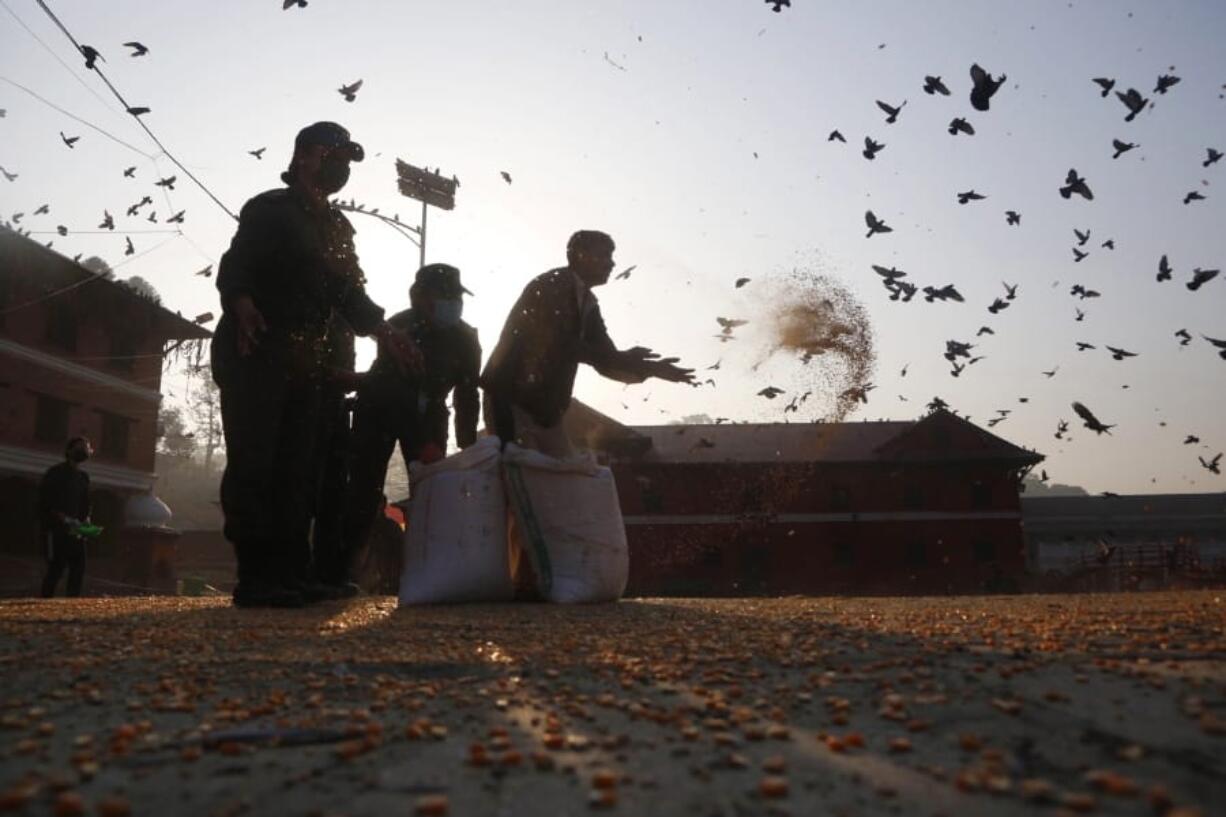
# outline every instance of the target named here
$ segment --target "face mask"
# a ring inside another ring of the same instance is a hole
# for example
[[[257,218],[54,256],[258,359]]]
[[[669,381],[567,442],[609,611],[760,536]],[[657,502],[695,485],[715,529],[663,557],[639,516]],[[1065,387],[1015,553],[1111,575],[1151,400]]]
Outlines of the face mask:
[[[440,328],[450,328],[459,324],[461,320],[463,311],[463,301],[459,299],[435,299],[434,304],[433,323]]]
[[[316,186],[326,195],[330,195],[339,191],[345,186],[350,176],[350,168],[347,162],[323,161],[316,174]]]

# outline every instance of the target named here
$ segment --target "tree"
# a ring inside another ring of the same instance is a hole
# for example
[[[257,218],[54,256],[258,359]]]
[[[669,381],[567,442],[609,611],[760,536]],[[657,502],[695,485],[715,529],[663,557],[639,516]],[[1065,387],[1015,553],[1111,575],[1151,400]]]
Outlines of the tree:
[[[173,458],[184,461],[190,459],[196,451],[197,445],[194,434],[188,431],[179,407],[163,405],[159,412],[157,430],[159,446],[159,452]]]
[[[198,442],[203,448],[205,469],[209,474],[213,472],[215,454],[224,448],[220,403],[220,393],[212,377],[211,367],[206,363],[190,368],[189,373],[188,409],[197,432]]]
[[[96,274],[105,279],[112,279],[114,274],[109,264],[103,259],[97,256],[91,256],[81,261],[80,265],[87,270]]]
[[[161,299],[160,295],[151,283],[140,276],[132,276],[120,282],[138,295],[151,301],[156,304],[161,304]]]
[[[670,425],[709,425],[714,424],[714,420],[708,415],[703,413],[684,416],[675,420],[671,421]]]

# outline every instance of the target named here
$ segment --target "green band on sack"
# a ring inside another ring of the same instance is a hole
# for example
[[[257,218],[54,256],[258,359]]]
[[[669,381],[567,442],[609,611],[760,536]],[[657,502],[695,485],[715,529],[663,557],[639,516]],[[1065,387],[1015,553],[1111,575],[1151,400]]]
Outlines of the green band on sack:
[[[546,598],[552,590],[552,571],[548,551],[537,519],[533,509],[530,496],[522,476],[521,468],[518,464],[504,463],[510,489],[519,520],[522,524],[528,545],[529,558],[536,575],[537,589]]]

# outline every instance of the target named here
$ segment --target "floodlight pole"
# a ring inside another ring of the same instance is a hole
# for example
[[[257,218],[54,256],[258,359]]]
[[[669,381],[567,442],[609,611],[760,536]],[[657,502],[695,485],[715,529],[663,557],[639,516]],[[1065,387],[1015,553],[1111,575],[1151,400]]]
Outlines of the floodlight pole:
[[[419,254],[420,258],[419,268],[425,266],[427,217],[428,207],[427,203],[423,200],[422,205],[422,214],[421,218]]]

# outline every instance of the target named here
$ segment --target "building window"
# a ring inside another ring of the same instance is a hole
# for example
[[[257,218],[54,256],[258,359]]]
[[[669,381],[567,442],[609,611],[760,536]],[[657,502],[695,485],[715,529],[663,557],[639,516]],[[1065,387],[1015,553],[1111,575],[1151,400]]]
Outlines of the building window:
[[[855,549],[851,542],[836,542],[833,547],[833,560],[835,565],[845,567],[849,567],[855,565]]]
[[[127,459],[129,444],[129,431],[132,421],[124,417],[106,412],[100,412],[102,419],[102,435],[99,448],[99,455],[105,458],[123,461]]]
[[[906,509],[913,510],[917,510],[922,509],[925,505],[925,498],[923,488],[919,482],[913,481],[908,481],[904,487],[904,505]]]
[[[992,489],[991,484],[981,480],[976,480],[972,485],[971,498],[972,506],[977,509],[982,509],[991,507],[992,501]]]
[[[904,556],[904,562],[907,567],[924,567],[927,563],[927,556],[926,543],[922,542],[911,542],[906,545]]]
[[[850,489],[844,485],[833,485],[831,493],[831,509],[837,511],[846,511],[851,509],[851,496]]]
[[[45,395],[37,395],[37,402],[35,424],[35,439],[40,442],[58,444],[62,445],[67,442],[71,404]]]
[[[75,352],[77,348],[77,320],[70,307],[62,302],[55,302],[48,308],[46,328],[46,338],[49,343],[65,351]]]
[[[985,541],[975,542],[974,549],[975,556],[978,562],[991,562],[996,561],[996,550],[994,542]]]

